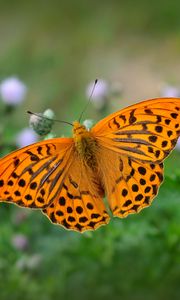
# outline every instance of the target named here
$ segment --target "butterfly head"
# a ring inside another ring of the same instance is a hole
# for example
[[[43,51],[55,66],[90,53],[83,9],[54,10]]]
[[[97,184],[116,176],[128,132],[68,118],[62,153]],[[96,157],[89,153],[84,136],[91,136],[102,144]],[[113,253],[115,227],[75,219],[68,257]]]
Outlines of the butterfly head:
[[[78,122],[79,121],[75,121],[73,124],[73,136],[75,143],[76,147],[81,150],[80,151],[80,152],[84,152],[85,150],[82,149],[89,147],[90,143],[91,145],[93,140],[92,133],[89,131],[88,131],[86,127]]]
[[[82,136],[87,133],[87,130],[85,126],[81,124],[77,121],[76,121],[74,122],[73,123],[73,134],[74,138],[76,135],[76,137],[78,136]]]

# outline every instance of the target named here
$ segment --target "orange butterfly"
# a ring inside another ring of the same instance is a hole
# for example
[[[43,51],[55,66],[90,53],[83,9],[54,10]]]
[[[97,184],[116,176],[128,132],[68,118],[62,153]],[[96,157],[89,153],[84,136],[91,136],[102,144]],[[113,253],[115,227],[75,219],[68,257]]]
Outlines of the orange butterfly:
[[[143,208],[149,206],[157,193],[159,187],[163,180],[163,161],[175,146],[180,133],[180,98],[158,98],[152,100],[148,100],[131,106],[110,115],[99,122],[89,131],[78,122],[73,122],[73,138],[55,138],[39,142],[11,153],[0,160],[0,201],[12,202],[21,206],[40,209],[47,215],[52,222],[64,226],[65,228],[82,232],[86,230],[95,229],[104,224],[108,223],[110,218],[103,201],[103,196],[107,195],[109,206],[114,216],[123,218],[129,214],[138,212]]]

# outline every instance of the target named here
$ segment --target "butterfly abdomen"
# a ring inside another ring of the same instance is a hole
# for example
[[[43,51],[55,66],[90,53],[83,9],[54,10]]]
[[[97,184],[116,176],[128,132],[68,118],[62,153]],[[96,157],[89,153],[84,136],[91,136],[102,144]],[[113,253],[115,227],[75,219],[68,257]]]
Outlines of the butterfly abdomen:
[[[95,171],[97,168],[97,163],[95,154],[97,150],[97,143],[91,132],[87,130],[85,126],[80,124],[79,122],[74,122],[73,133],[74,140],[75,144],[75,147],[78,154],[84,163],[90,167],[91,169]]]

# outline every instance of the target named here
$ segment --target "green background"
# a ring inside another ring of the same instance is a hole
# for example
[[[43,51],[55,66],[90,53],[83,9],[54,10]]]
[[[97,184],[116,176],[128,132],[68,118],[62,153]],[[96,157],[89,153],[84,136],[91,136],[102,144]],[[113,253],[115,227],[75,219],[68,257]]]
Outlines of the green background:
[[[85,91],[88,84],[96,78],[103,78],[112,84],[119,82],[123,88],[123,93],[118,97],[110,99],[108,103],[108,113],[112,112],[137,101],[160,96],[162,85],[167,82],[176,86],[180,85],[180,0],[171,1],[163,0],[142,1],[119,0],[89,1],[80,0],[72,1],[21,1],[0,0],[0,80],[13,75],[17,76],[28,86],[28,93],[25,101],[5,118],[1,117],[1,125],[5,124],[0,143],[1,155],[9,152],[11,148],[10,144],[14,139],[15,134],[28,125],[27,110],[41,112],[49,107],[56,112],[56,118],[72,121],[78,118],[86,101]],[[109,225],[102,227],[96,231],[83,234],[68,231],[53,225],[39,211],[31,211],[4,204],[0,205],[0,299],[22,299],[26,300],[35,299],[45,300],[56,299],[123,299],[127,300],[136,299],[179,299],[180,290],[180,155],[177,150],[167,159],[165,171],[166,178],[155,201],[150,208],[144,210],[137,215],[132,215],[123,220],[114,218]],[[97,110],[90,104],[84,116],[97,121],[102,118],[104,112]],[[17,234],[23,234],[29,246],[22,250],[15,247],[12,241]],[[54,130],[58,136],[70,133],[70,127],[56,123]],[[3,103],[0,103],[0,110],[4,109]]]

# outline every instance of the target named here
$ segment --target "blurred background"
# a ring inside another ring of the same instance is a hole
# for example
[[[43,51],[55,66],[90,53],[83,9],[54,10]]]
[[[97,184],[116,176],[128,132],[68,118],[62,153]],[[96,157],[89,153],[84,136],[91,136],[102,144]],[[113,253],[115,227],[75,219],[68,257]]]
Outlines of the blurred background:
[[[55,118],[72,122],[77,119],[85,106],[95,78],[100,78],[89,106],[84,115],[84,119],[91,119],[96,122],[109,113],[141,100],[162,96],[180,97],[180,0],[170,1],[166,0],[152,1],[139,0],[69,1],[62,0],[26,1],[18,0],[14,1],[0,0],[0,155],[2,156],[17,148],[41,139],[29,126],[29,117],[25,111],[42,112],[49,108],[56,112]],[[71,232],[51,224],[41,212],[24,209],[2,203],[0,207],[0,299],[48,300],[53,299],[136,299],[179,299],[180,290],[180,147],[178,144],[176,149],[167,160],[165,171],[166,177],[158,196],[150,208],[144,210],[123,220],[114,218],[109,225],[102,227],[96,231],[82,234]],[[68,125],[54,124],[52,136],[71,135],[71,129]]]

